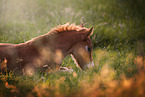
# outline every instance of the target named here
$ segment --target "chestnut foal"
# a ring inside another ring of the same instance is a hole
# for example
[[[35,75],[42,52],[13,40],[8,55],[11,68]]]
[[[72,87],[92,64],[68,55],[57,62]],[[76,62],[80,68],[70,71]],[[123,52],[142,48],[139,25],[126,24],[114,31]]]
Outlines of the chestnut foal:
[[[12,44],[0,43],[0,71],[6,70],[5,69],[14,71],[15,72],[22,72],[22,71],[29,74],[30,72],[34,72],[36,69],[37,68],[41,68],[46,67],[46,66],[50,68],[58,66],[60,66],[62,61],[67,55],[72,54],[81,69],[86,70],[86,69],[91,67],[94,66],[93,60],[92,57],[92,43],[90,37],[93,33],[93,27],[89,28],[89,29],[84,27],[83,25],[78,25],[72,24],[66,23],[68,24],[61,25],[53,29],[47,33],[43,35],[36,37],[24,43],[16,44]]]

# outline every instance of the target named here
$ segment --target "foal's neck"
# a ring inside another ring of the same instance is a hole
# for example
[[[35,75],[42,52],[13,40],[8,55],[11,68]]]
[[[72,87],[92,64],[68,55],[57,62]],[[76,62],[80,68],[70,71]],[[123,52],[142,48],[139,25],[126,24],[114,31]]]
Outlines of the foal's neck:
[[[76,33],[78,32],[68,31],[64,31],[66,32],[53,33],[55,32],[48,32],[48,33],[37,37],[30,40],[31,41],[29,41],[25,43],[30,44],[35,47],[39,50],[45,49],[49,49],[51,51],[47,51],[50,52],[55,53],[59,51],[60,52],[62,53],[63,57],[64,57],[70,54],[71,53],[70,50],[74,44],[80,41],[81,40],[80,38],[80,34]]]

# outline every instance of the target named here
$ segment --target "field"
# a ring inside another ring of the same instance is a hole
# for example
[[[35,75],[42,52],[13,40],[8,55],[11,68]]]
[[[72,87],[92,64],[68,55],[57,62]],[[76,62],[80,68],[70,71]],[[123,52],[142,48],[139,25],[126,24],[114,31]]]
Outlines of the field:
[[[141,97],[145,96],[145,5],[145,0],[28,0],[0,0],[0,43],[22,43],[27,41],[34,37],[41,35],[48,32],[53,28],[60,24],[63,24],[68,22],[78,24],[85,23],[87,28],[94,27],[94,32],[91,37],[93,44],[93,58],[95,66],[91,69],[87,71],[83,71],[78,67],[75,64],[71,56],[66,57],[63,61],[62,65],[74,70],[71,72],[61,72],[57,71],[47,72],[43,74],[38,73],[32,76],[16,76],[12,72],[4,74],[0,74],[0,97]]]

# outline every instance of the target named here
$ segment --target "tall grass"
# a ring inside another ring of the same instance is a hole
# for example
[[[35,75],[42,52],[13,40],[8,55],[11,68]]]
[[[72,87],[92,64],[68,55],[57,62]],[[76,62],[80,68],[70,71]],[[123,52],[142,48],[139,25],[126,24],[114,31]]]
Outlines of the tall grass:
[[[144,96],[145,90],[144,85],[145,87],[145,65],[144,67],[145,62],[144,58],[145,50],[145,14],[144,16],[145,10],[145,2],[142,0],[28,0],[30,1],[22,0],[0,0],[0,43],[22,43],[32,38],[46,33],[56,26],[68,22],[79,24],[84,22],[88,28],[94,26],[94,34],[91,36],[94,48],[93,51],[93,56],[95,67],[85,72],[75,65],[74,61],[68,56],[63,60],[62,65],[74,70],[71,72],[62,72],[56,71],[50,72],[46,72],[43,74],[38,73],[38,74],[31,76],[15,76],[12,72],[4,74],[0,74],[0,96],[2,97],[13,96],[11,97],[17,96],[44,97],[51,96],[49,97],[58,96],[64,97],[75,96],[87,97],[106,96],[114,96],[118,97],[127,96]]]

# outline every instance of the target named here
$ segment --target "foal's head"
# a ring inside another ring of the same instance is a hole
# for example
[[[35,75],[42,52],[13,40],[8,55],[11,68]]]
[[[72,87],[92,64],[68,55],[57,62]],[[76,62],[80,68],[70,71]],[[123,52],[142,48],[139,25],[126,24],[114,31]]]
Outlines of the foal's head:
[[[90,38],[90,37],[93,33],[93,26],[92,28],[85,30],[84,30],[83,34],[84,32],[84,36],[80,37],[83,38],[81,41],[73,45],[72,49],[72,53],[73,57],[77,60],[76,61],[81,68],[81,69],[86,70],[88,68],[90,68],[94,66],[92,55],[92,48],[93,50],[92,42]]]

